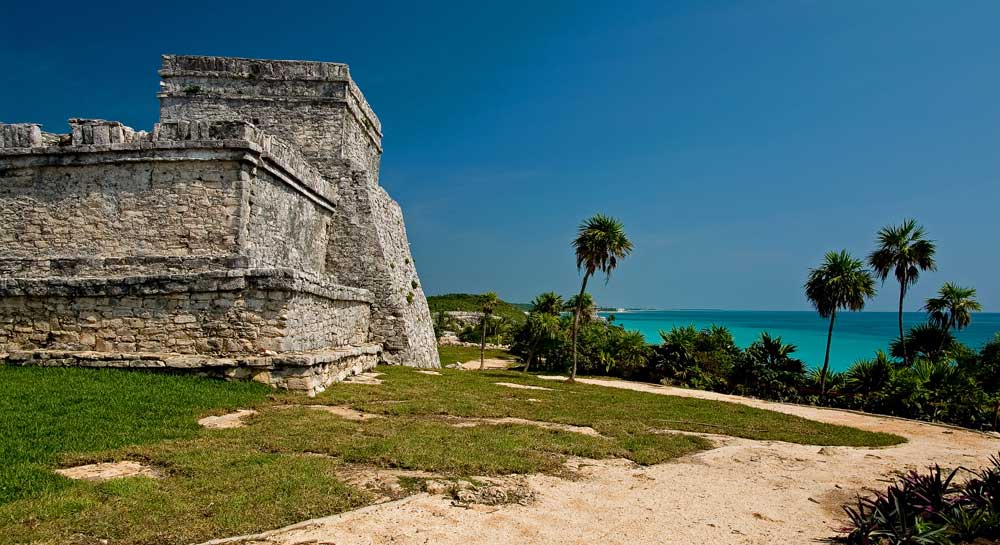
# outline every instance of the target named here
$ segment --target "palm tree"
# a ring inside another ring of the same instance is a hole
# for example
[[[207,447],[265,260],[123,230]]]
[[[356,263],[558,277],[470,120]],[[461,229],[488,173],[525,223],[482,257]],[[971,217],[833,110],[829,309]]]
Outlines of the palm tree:
[[[864,266],[863,262],[851,256],[845,249],[839,252],[832,251],[825,254],[824,261],[820,267],[810,270],[805,286],[806,296],[822,317],[830,319],[824,362],[821,373],[820,382],[821,397],[825,395],[831,342],[837,309],[845,309],[858,312],[863,309],[867,299],[875,295],[875,283],[871,274]]]
[[[569,382],[575,381],[577,366],[577,335],[583,299],[589,278],[598,271],[605,273],[607,283],[611,273],[617,267],[618,261],[631,253],[633,245],[626,234],[622,223],[612,217],[601,214],[596,214],[583,222],[579,227],[577,236],[572,244],[575,249],[577,268],[584,271],[581,289],[574,310],[572,332],[573,365]]]
[[[561,296],[551,291],[540,294],[533,299],[532,303],[531,313],[537,313],[558,316],[563,309],[564,304]]]
[[[581,324],[589,323],[596,313],[597,306],[591,294],[586,293],[572,296],[564,305],[565,310],[572,312],[579,306],[581,310],[580,319]]]
[[[528,372],[538,349],[544,344],[557,338],[560,331],[559,316],[565,307],[562,297],[554,292],[549,291],[540,294],[532,300],[532,307],[525,326],[529,341],[524,371]]]
[[[910,328],[903,341],[895,340],[890,345],[890,354],[895,357],[902,358],[904,342],[909,354],[917,358],[935,362],[945,361],[958,345],[957,341],[951,331],[929,323],[921,323]]]
[[[484,370],[484,358],[487,322],[499,303],[499,298],[495,292],[488,292],[480,296],[480,303],[483,314],[482,321],[482,328],[480,358],[480,370]]]
[[[901,351],[904,364],[909,364],[905,341],[903,319],[903,303],[908,288],[916,283],[921,271],[936,270],[936,265],[934,257],[936,249],[934,242],[926,239],[924,229],[912,219],[905,219],[901,225],[883,227],[877,234],[877,249],[869,255],[868,260],[878,278],[884,283],[892,272],[900,285],[898,313],[899,339],[901,343]]]
[[[533,313],[529,316],[525,326],[527,331],[528,341],[528,349],[525,362],[524,372],[528,372],[536,354],[540,348],[543,348],[546,344],[558,339],[561,333],[560,322],[558,316],[546,313]]]
[[[947,281],[938,291],[938,296],[929,298],[924,307],[930,316],[930,321],[939,327],[946,330],[954,329],[959,330],[963,329],[971,323],[971,313],[982,311],[982,306],[976,299],[976,288],[964,288]]]

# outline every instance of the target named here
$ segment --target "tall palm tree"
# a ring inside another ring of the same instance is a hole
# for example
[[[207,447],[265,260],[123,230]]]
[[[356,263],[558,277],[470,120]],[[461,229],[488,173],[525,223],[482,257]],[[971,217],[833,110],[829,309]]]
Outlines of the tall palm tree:
[[[924,307],[929,314],[931,322],[943,329],[950,330],[950,329],[961,330],[968,326],[971,321],[971,313],[982,311],[982,306],[976,299],[976,288],[965,288],[947,281],[938,291],[938,296],[929,298]]]
[[[558,316],[563,309],[564,304],[562,297],[554,292],[551,291],[540,294],[533,299],[532,304],[531,312],[544,314]]]
[[[924,229],[912,219],[905,219],[901,225],[883,227],[877,234],[877,248],[869,255],[868,260],[878,278],[884,283],[891,272],[900,284],[898,315],[899,336],[904,364],[909,363],[905,342],[903,319],[903,303],[908,288],[916,283],[921,271],[936,270],[935,255],[936,247],[934,242],[926,239]]]
[[[577,336],[583,298],[589,278],[598,271],[605,273],[606,283],[610,278],[611,272],[617,267],[618,261],[631,253],[633,245],[626,234],[622,223],[612,217],[601,214],[596,214],[586,220],[579,226],[578,233],[572,244],[575,250],[577,267],[584,272],[580,294],[577,299],[573,317],[572,335],[573,365],[569,382],[575,381],[577,369]]]
[[[480,358],[480,370],[484,370],[484,356],[487,324],[496,307],[499,303],[499,298],[495,292],[488,292],[480,296],[480,305],[483,313],[482,322],[482,326]]]
[[[861,260],[855,259],[845,249],[839,252],[831,251],[825,254],[824,260],[820,267],[810,270],[805,286],[806,296],[822,317],[830,319],[824,362],[821,373],[820,382],[821,397],[825,395],[831,343],[834,325],[838,309],[857,311],[862,310],[867,299],[873,297],[876,293],[874,279]]]

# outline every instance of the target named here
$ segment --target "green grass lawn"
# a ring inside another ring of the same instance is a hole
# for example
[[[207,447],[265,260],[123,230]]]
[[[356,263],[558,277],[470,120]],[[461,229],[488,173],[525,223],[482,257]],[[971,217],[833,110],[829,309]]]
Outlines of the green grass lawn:
[[[642,464],[657,463],[710,447],[708,440],[660,431],[687,430],[823,445],[883,446],[901,442],[898,437],[818,423],[787,415],[725,403],[542,380],[518,372],[442,370],[441,376],[424,375],[410,368],[382,367],[382,385],[339,384],[313,399],[248,384],[128,372],[0,367],[0,467],[0,488],[0,543],[92,543],[101,538],[116,544],[188,543],[260,531],[369,504],[374,497],[339,481],[338,473],[353,465],[426,470],[450,477],[541,472],[561,474],[565,456],[628,458]],[[156,467],[164,479],[137,477],[100,483],[71,481],[50,473],[54,467],[120,459],[137,460]],[[514,424],[455,428],[446,417],[516,417],[594,427],[602,437]],[[195,423],[199,416],[252,405],[260,411],[244,428],[203,431]],[[386,417],[354,422],[295,404],[347,405]],[[520,390],[494,385],[501,381],[543,386],[551,390]]]

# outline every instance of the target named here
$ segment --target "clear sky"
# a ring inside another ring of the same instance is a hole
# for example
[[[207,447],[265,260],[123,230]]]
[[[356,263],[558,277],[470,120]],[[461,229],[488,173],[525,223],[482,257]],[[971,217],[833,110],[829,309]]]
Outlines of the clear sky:
[[[382,121],[385,134],[381,182],[403,206],[418,272],[428,293],[497,291],[505,300],[526,301],[540,291],[576,292],[579,280],[569,243],[580,220],[598,210],[621,218],[637,247],[606,287],[597,281],[594,294],[601,305],[679,308],[808,309],[800,284],[826,250],[846,248],[860,256],[870,251],[877,227],[915,216],[939,244],[939,273],[927,274],[913,291],[906,308],[913,311],[945,279],[976,287],[987,310],[1000,311],[1000,43],[998,2],[845,1],[633,2],[257,2],[58,2],[5,1],[0,20],[0,115],[2,122],[41,122],[49,132],[65,132],[68,117],[110,118],[147,131],[157,119],[157,70],[161,53],[344,61]],[[894,310],[897,286],[889,282],[870,309]]]

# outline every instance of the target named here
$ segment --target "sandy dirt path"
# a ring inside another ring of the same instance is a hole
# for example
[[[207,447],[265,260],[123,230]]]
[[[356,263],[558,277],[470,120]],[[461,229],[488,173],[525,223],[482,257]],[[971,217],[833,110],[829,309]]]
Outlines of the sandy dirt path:
[[[662,465],[642,467],[623,460],[581,461],[580,479],[568,480],[541,475],[529,476],[528,483],[536,495],[536,501],[528,505],[458,507],[443,497],[424,494],[306,522],[240,541],[247,544],[335,543],[339,545],[482,544],[806,544],[830,537],[842,524],[841,503],[866,487],[880,487],[882,477],[896,470],[920,469],[935,461],[945,466],[976,466],[1000,449],[1000,440],[984,434],[909,421],[810,407],[773,403],[706,392],[619,381],[580,378],[580,382],[656,393],[724,400],[806,417],[814,420],[898,434],[910,440],[904,445],[878,449],[810,446],[709,435],[718,447]]]

